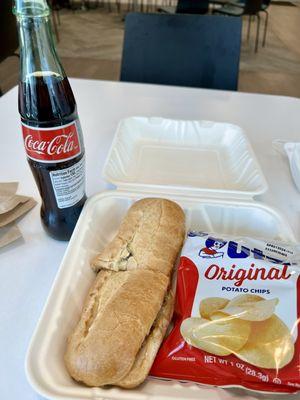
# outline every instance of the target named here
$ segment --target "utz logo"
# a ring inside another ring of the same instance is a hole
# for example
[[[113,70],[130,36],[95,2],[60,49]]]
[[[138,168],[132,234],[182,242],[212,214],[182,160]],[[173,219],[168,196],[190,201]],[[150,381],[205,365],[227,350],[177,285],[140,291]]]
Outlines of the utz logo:
[[[192,231],[188,233],[188,237],[199,237],[203,238],[207,237],[205,243],[205,247],[201,248],[198,254],[200,258],[223,258],[226,253],[227,258],[228,257],[232,259],[245,259],[251,257],[262,260],[262,259],[266,259],[270,262],[280,264],[290,265],[290,263],[283,260],[275,258],[265,254],[262,250],[255,248],[249,248],[243,245],[239,246],[238,242],[232,241],[226,241],[222,239],[209,236],[207,233],[201,232]],[[226,249],[224,247],[228,242],[228,245]],[[219,250],[222,249],[222,251]]]
[[[63,126],[52,128],[47,128],[31,127],[22,123],[22,129],[25,149],[28,157],[34,160],[44,162],[60,162],[72,159],[80,154],[81,152],[79,137],[76,123],[75,121]]]
[[[202,258],[223,258],[224,254],[224,252],[219,250],[222,248],[226,245],[227,242],[221,239],[216,239],[212,237],[208,237],[208,238],[205,243],[206,247],[202,248],[199,252],[199,256]]]

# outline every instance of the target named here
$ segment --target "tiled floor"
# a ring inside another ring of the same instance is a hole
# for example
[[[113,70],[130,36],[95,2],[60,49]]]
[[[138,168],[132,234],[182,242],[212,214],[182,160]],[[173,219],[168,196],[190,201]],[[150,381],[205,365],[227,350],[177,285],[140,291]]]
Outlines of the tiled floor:
[[[239,90],[243,91],[287,95],[300,97],[300,48],[299,44],[300,30],[300,6],[293,7],[272,5],[270,9],[270,16],[266,48],[259,47],[259,52],[254,54],[255,22],[252,23],[252,35],[249,43],[247,43],[245,33],[248,21],[244,21],[243,41],[240,66]],[[79,10],[74,12],[69,10],[61,10],[60,15],[61,23],[59,27],[60,40],[58,44],[58,51],[68,76],[87,78],[117,80],[119,76],[123,36],[123,24],[121,16],[114,10],[110,13],[107,8],[98,8],[94,10],[83,11]],[[16,57],[11,57],[0,64],[0,85],[4,92],[16,84],[18,76],[18,61]]]

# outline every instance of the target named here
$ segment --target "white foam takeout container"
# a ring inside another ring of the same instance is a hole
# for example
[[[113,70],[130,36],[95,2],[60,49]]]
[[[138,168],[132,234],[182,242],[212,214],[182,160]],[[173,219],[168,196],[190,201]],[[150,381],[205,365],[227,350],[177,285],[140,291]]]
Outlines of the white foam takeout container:
[[[135,118],[127,118],[120,123],[104,167],[103,175],[109,181],[117,185],[117,190],[103,192],[92,197],[87,201],[71,239],[31,342],[26,359],[26,369],[28,380],[38,393],[50,399],[80,399],[109,400],[113,399],[144,400],[195,399],[200,400],[237,398],[245,395],[245,391],[238,389],[223,389],[203,387],[192,383],[182,383],[148,378],[144,384],[133,390],[124,390],[117,388],[91,388],[81,385],[70,378],[65,368],[63,358],[67,337],[77,323],[85,297],[95,276],[89,267],[90,259],[113,238],[123,217],[133,202],[143,197],[154,196],[172,199],[182,206],[186,213],[187,229],[200,230],[237,235],[247,235],[294,242],[295,238],[289,226],[277,211],[252,199],[256,195],[261,194],[267,190],[267,184],[248,141],[240,127],[223,123],[169,120],[158,118]],[[248,391],[247,399],[256,399],[262,396]]]

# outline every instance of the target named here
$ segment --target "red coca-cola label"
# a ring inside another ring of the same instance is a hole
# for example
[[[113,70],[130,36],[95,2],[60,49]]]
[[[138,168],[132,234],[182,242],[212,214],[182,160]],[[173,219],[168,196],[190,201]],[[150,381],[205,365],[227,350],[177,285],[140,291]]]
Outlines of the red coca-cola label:
[[[22,130],[25,149],[28,157],[34,160],[44,162],[60,162],[72,159],[80,154],[81,152],[79,133],[80,126],[74,121],[70,123],[59,127],[48,128],[32,127],[22,123]]]

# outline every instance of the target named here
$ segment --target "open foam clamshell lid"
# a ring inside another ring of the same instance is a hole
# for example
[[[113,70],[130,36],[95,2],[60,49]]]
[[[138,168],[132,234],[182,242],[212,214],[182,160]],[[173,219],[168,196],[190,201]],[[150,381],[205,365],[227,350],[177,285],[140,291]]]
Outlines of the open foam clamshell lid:
[[[152,117],[130,117],[120,122],[103,169],[103,175],[106,180],[114,184],[120,189],[131,191],[199,196],[219,198],[250,199],[265,192],[268,188],[266,181],[252,148],[243,130],[238,126],[226,123],[206,121],[193,121],[175,120]]]

